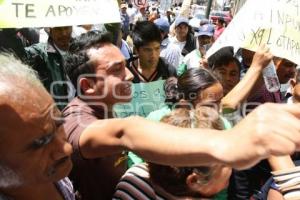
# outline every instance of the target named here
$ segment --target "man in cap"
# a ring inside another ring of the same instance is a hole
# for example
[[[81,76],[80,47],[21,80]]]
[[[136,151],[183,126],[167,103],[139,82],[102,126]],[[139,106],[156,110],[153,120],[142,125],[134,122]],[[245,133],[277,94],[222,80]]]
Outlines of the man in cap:
[[[168,46],[163,51],[162,49],[161,56],[163,57],[177,68],[178,66],[181,62],[184,56],[191,52],[192,51],[196,48],[196,41],[193,35],[190,30],[190,28],[188,24],[189,22],[187,18],[183,17],[178,17],[175,21],[175,36],[170,38]]]
[[[127,12],[127,5],[124,3],[123,2],[120,6],[120,13],[122,24],[121,28],[122,32],[122,39],[125,40],[126,40],[127,37],[129,33],[129,16]]]
[[[154,19],[154,24],[158,27],[161,33],[162,39],[163,40],[167,38],[168,36],[170,25],[167,19],[163,18],[159,18],[155,20]]]
[[[178,17],[175,21],[175,37],[171,38],[171,43],[172,43],[179,46],[181,50],[181,54],[184,56],[191,52],[192,51],[196,48],[196,41],[194,38],[188,23],[189,23],[188,19],[184,17]]]
[[[162,39],[161,44],[161,49],[160,56],[166,60],[174,66],[175,66],[174,63],[178,63],[179,62],[178,60],[180,57],[181,52],[179,48],[174,48],[173,51],[175,53],[169,53],[173,50],[171,49],[168,51],[169,55],[166,55],[166,50],[170,42],[169,33],[170,29],[170,25],[169,21],[165,18],[160,17],[162,18],[157,19],[154,21],[155,25],[159,28],[161,35]],[[170,56],[171,55],[173,56]]]
[[[147,18],[146,8],[145,6],[141,6],[140,8],[139,6],[139,11],[135,17],[134,22],[135,25],[137,23],[135,22],[142,21],[147,21],[148,17]]]
[[[209,24],[201,25],[197,33],[195,33],[195,37],[199,38],[198,39],[199,48],[193,51],[184,57],[183,62],[182,62],[177,70],[178,75],[180,75],[184,73],[187,69],[201,67],[201,62],[206,53],[207,50],[209,49],[213,42],[214,29],[213,25]]]
[[[170,25],[167,19],[163,18],[159,18],[155,20],[154,23],[159,29],[161,34],[162,41],[161,42],[161,50],[167,47],[168,43],[169,43],[169,39],[168,37]]]

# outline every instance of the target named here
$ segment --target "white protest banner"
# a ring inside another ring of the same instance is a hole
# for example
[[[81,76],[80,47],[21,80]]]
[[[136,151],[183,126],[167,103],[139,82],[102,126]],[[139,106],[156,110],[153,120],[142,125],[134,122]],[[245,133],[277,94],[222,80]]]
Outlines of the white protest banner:
[[[117,117],[122,118],[134,115],[138,115],[144,117],[145,117],[151,112],[159,109],[164,105],[165,97],[165,93],[163,87],[165,80],[159,80],[154,82],[146,83],[138,83],[132,84],[132,99],[130,103],[122,104],[118,104],[114,106],[114,117]]]
[[[0,28],[9,28],[32,27],[45,27],[66,26],[70,25],[93,24],[107,23],[120,22],[120,15],[117,0],[0,0]]]
[[[300,0],[248,0],[234,18],[222,34],[216,41],[207,53],[207,58],[219,49],[225,46],[234,46],[236,49],[242,47],[254,51],[262,44],[268,44],[273,55],[287,59],[295,63],[300,64],[300,6]]]

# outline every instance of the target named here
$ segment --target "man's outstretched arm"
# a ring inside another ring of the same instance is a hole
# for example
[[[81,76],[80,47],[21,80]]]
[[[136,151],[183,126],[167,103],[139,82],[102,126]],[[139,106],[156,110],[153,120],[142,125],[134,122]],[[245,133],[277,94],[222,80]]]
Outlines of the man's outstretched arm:
[[[214,163],[223,163],[239,169],[249,167],[255,164],[262,159],[266,158],[271,155],[283,155],[290,154],[300,147],[300,105],[285,105],[265,104],[257,108],[231,130],[223,131],[204,129],[187,129],[175,127],[166,124],[151,122],[139,117],[130,117],[126,119],[116,119],[100,120],[93,123],[86,128],[82,133],[79,140],[79,144],[81,153],[85,158],[96,158],[118,153],[124,150],[131,150],[149,161],[168,165],[187,166],[191,165],[196,166]]]

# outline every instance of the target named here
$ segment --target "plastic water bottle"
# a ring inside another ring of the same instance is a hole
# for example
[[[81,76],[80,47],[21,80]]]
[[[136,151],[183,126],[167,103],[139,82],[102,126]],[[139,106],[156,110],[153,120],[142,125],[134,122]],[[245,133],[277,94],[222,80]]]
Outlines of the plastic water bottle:
[[[268,65],[268,66],[264,68],[262,74],[263,72],[263,77],[266,87],[268,91],[273,93],[279,91],[280,89],[280,83],[277,75],[275,66],[273,61],[271,61]]]

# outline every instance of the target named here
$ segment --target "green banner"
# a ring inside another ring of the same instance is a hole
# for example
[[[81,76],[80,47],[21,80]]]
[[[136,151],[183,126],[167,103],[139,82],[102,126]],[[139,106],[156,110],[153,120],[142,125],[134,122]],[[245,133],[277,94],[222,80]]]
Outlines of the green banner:
[[[114,111],[115,117],[122,118],[134,115],[138,115],[144,117],[145,117],[151,112],[160,108],[164,105],[165,97],[165,93],[163,87],[165,80],[158,80],[160,81],[156,81],[148,83],[140,83],[132,84],[132,99],[130,103],[122,104],[118,104],[114,106]]]

